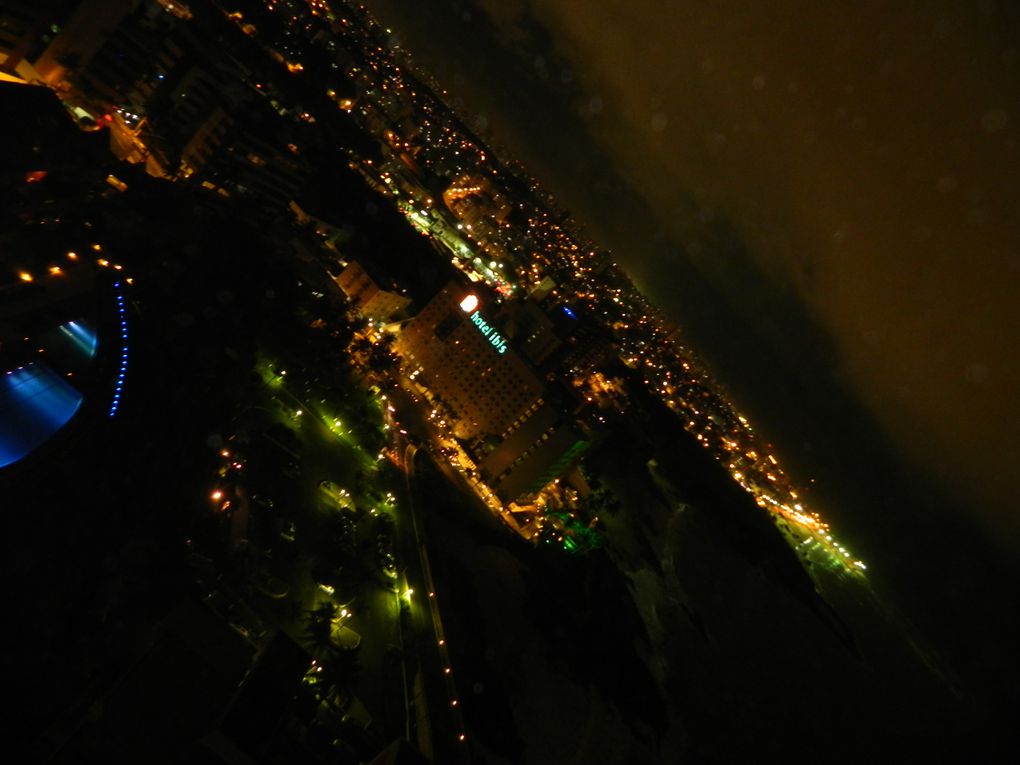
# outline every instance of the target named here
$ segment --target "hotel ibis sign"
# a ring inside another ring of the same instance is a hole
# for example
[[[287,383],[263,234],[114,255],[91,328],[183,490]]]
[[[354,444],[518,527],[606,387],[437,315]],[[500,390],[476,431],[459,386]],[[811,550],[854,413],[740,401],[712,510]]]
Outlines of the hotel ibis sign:
[[[491,325],[486,322],[477,309],[478,303],[477,296],[470,295],[461,302],[460,306],[465,312],[470,314],[470,320],[497,351],[501,355],[506,353],[508,347],[506,339]]]
[[[500,354],[504,354],[507,350],[508,346],[505,338],[483,319],[477,310],[471,314],[470,319],[478,328],[482,334]]]

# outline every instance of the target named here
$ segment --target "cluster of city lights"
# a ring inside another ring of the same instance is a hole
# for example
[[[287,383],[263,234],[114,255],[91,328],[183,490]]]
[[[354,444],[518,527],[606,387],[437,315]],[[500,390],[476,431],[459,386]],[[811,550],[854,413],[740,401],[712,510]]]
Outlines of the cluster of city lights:
[[[845,547],[832,536],[829,525],[821,519],[818,513],[807,511],[798,503],[791,506],[772,497],[765,493],[760,493],[755,497],[758,504],[777,516],[782,518],[794,525],[798,530],[807,535],[801,542],[802,544],[815,541],[827,552],[832,562],[844,570],[856,573],[865,571],[867,567],[862,561],[855,559]]]
[[[552,276],[562,289],[569,287],[588,310],[612,329],[632,367],[644,369],[646,385],[676,413],[689,418],[686,429],[723,464],[752,448],[757,442],[745,419],[739,418],[714,384],[692,363],[690,354],[675,343],[660,316],[629,283],[607,281],[595,273],[596,248],[582,242],[563,218],[534,203],[519,202],[526,221],[522,229],[532,243],[516,276],[525,286],[539,286],[544,276]],[[380,184],[372,184],[400,197],[395,204],[415,228],[449,249],[453,263],[473,281],[513,291],[501,262],[480,257],[485,248],[498,245],[509,257],[521,233],[499,217],[499,205],[479,198],[472,215],[452,224],[441,209],[422,202],[427,191],[417,188],[395,159],[377,166],[367,159],[361,169]],[[386,114],[391,98],[403,99],[427,118],[420,121],[422,142],[414,156],[426,165],[450,165],[460,173],[444,193],[446,203],[500,193],[498,182],[488,178],[472,149],[475,143],[434,104],[408,93],[402,81],[401,68],[389,51],[375,51],[369,43],[366,53],[372,64],[364,70],[355,69],[350,75],[376,82],[378,97],[363,105]],[[768,455],[771,464],[730,465],[730,474],[775,520],[783,519],[799,545],[806,534],[836,565],[860,575],[867,567],[834,538],[826,522],[800,504],[775,458]],[[484,227],[492,233],[477,241],[471,230]],[[392,148],[400,139],[391,131],[385,138]],[[366,118],[363,125],[371,134],[372,126]]]

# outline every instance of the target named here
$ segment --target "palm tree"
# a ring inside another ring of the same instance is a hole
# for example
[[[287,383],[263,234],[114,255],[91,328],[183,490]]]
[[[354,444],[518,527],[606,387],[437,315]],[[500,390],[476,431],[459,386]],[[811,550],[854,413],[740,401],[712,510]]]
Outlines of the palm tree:
[[[355,356],[367,356],[371,351],[373,347],[371,341],[364,337],[357,337],[350,343],[349,347],[351,354]]]
[[[322,671],[315,674],[315,684],[320,697],[333,703],[334,698],[345,696],[347,692],[351,690],[361,673],[361,667],[359,655],[360,647],[352,649],[337,649],[331,657],[322,663]]]
[[[368,358],[369,368],[373,371],[379,373],[384,373],[395,369],[399,363],[399,358],[393,350],[394,341],[392,335],[386,334],[379,342],[371,347]]]
[[[310,653],[321,662],[327,662],[339,649],[331,639],[332,629],[332,621],[336,613],[336,606],[330,602],[313,609],[307,611],[304,634]]]

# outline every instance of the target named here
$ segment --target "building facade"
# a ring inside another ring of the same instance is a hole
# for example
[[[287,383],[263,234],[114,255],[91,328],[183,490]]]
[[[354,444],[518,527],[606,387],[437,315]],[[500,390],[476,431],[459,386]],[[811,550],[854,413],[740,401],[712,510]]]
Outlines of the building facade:
[[[419,371],[429,388],[440,397],[457,420],[455,432],[458,437],[467,441],[488,436],[503,437],[520,421],[538,409],[543,402],[545,386],[510,346],[499,330],[486,319],[488,314],[477,297],[466,287],[451,282],[439,293],[404,327],[394,346],[409,366]]]
[[[404,327],[395,345],[413,375],[417,374],[453,415],[455,436],[466,442],[476,458],[482,477],[503,502],[519,501],[537,492],[564,473],[585,452],[590,440],[567,411],[553,402],[550,386],[538,377],[526,361],[528,353],[518,354],[513,337],[509,312],[487,307],[469,287],[451,282]],[[521,333],[518,339],[523,345],[533,334]]]
[[[487,455],[480,465],[481,475],[503,501],[514,501],[539,491],[566,471],[587,449],[590,442],[573,421],[546,402],[508,434],[506,438]]]
[[[352,260],[334,280],[363,317],[381,322],[390,321],[410,305],[410,298],[397,292],[383,289],[361,264]]]

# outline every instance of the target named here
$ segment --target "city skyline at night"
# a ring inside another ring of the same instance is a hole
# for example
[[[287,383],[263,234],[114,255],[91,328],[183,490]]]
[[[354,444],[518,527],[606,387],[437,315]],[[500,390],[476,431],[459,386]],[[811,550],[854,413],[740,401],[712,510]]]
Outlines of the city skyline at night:
[[[13,678],[28,721],[14,746],[31,761],[388,762],[651,762],[810,759],[835,746],[849,759],[992,753],[1017,744],[1007,720],[1018,672],[1015,535],[1012,260],[1018,224],[1015,119],[1005,95],[1019,65],[1001,32],[1017,21],[1010,10],[818,9],[790,0],[775,18],[756,8],[660,7],[458,0],[419,6],[335,0],[47,0],[2,10],[0,98],[8,105],[0,314],[4,493],[16,509],[7,561],[19,614],[38,628],[12,638]],[[909,99],[892,92],[929,77]]]

